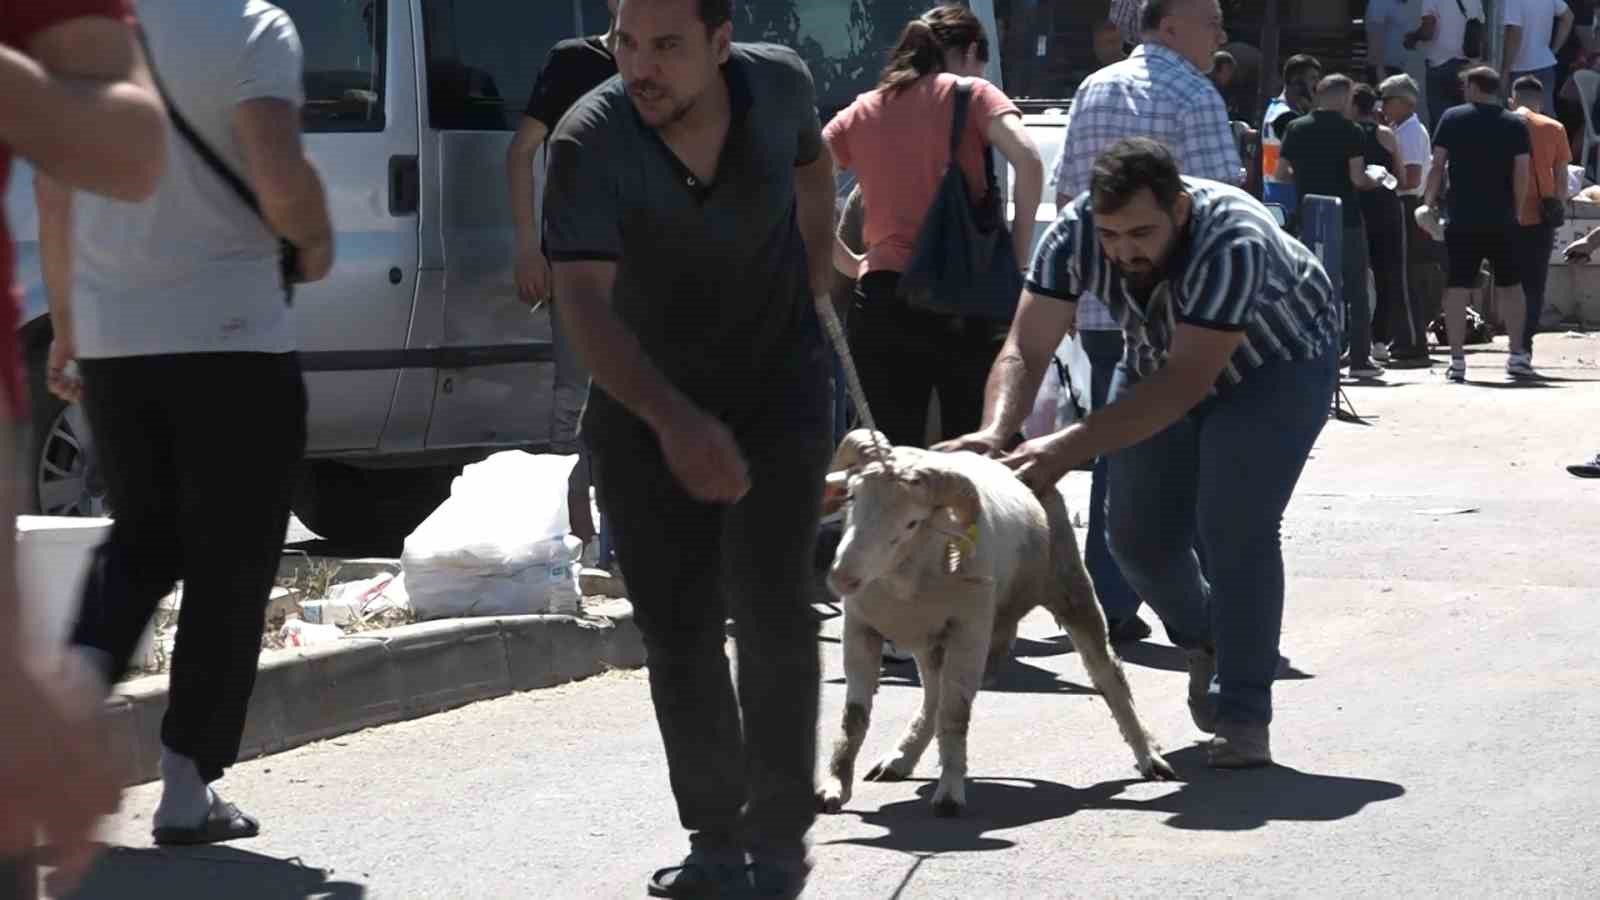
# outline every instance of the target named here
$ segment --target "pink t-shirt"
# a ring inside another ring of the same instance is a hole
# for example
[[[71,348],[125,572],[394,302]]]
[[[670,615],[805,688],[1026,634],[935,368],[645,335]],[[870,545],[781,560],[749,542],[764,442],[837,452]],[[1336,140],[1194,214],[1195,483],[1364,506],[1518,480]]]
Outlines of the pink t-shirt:
[[[863,233],[868,255],[861,274],[873,271],[903,272],[911,260],[915,241],[946,169],[956,76],[943,73],[920,79],[896,95],[875,90],[861,95],[829,123],[822,133],[839,167],[853,171],[861,187],[865,217]],[[972,99],[958,156],[974,200],[987,190],[983,154],[987,146],[984,135],[994,118],[1021,112],[1003,92],[985,80],[973,79]]]

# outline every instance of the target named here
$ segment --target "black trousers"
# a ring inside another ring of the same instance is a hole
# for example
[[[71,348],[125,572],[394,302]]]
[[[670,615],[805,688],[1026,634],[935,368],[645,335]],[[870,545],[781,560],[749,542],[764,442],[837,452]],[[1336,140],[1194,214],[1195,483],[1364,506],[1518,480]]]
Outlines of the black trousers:
[[[1374,340],[1387,344],[1394,344],[1404,350],[1415,348],[1424,336],[1416,325],[1409,294],[1405,212],[1400,198],[1389,190],[1363,192],[1361,199],[1375,289],[1372,329]]]
[[[1442,263],[1444,256],[1443,244],[1436,241],[1414,221],[1415,211],[1423,204],[1420,196],[1402,196],[1406,233],[1406,270],[1408,306],[1405,311],[1411,318],[1405,327],[1391,326],[1391,358],[1420,358],[1427,356],[1428,348],[1426,327],[1441,314],[1445,278]],[[1416,343],[1409,343],[1414,334]]]
[[[1518,226],[1516,230],[1516,254],[1521,261],[1522,277],[1526,306],[1526,322],[1524,343],[1520,350],[1525,353],[1532,354],[1534,336],[1538,333],[1540,320],[1545,306],[1549,271],[1549,261],[1554,248],[1555,228],[1548,225],[1540,224],[1531,226]]]
[[[612,412],[598,422],[593,402],[583,430],[595,465],[595,474],[646,649],[651,691],[681,823],[696,847],[727,848],[736,845],[769,859],[797,862],[806,856],[805,836],[815,818],[814,774],[820,673],[816,622],[810,610],[815,582],[812,568],[823,479],[832,451],[832,389],[827,355],[820,344],[810,353],[803,373],[750,389],[743,415],[722,417],[734,432],[749,466],[752,489],[740,502],[729,506],[704,504],[689,497],[667,466],[653,432],[630,416]],[[735,619],[738,685],[736,693],[725,651],[725,618]]]
[[[912,308],[898,295],[899,273],[879,271],[867,274],[860,282],[856,306],[850,317],[849,346],[877,426],[894,446],[926,446],[926,426],[930,399],[937,388],[940,405],[940,428],[942,440],[975,432],[982,423],[984,393],[989,371],[1004,339],[1004,332],[992,321],[939,315]]]
[[[216,780],[237,758],[257,669],[265,608],[276,576],[289,514],[289,497],[306,442],[306,395],[297,355],[222,353],[83,360],[84,408],[96,441],[115,521],[109,537],[94,553],[72,642],[107,654],[113,681],[123,673],[160,599],[181,579],[184,589],[170,674],[169,707],[162,723],[163,746],[192,758],[206,781]]]

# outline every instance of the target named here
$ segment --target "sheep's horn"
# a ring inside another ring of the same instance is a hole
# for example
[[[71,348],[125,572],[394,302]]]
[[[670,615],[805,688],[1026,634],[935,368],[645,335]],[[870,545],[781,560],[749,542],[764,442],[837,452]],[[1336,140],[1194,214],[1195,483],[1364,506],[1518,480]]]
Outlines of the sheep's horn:
[[[964,529],[976,523],[979,516],[980,504],[979,496],[975,486],[966,475],[955,472],[938,470],[934,471],[923,470],[919,475],[919,479],[924,486],[930,503],[935,506],[948,508]]]
[[[890,445],[884,436],[865,429],[858,429],[847,434],[838,447],[829,468],[829,472],[851,471],[857,468],[863,458],[871,454],[873,447],[880,447],[887,451]]]

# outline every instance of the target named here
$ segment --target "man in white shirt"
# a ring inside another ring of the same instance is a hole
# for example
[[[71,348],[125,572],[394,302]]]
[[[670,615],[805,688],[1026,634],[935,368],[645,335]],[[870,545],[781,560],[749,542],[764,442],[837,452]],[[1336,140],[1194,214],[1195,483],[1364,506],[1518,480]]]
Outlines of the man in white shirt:
[[[71,641],[74,655],[95,667],[103,694],[123,674],[158,603],[180,579],[184,587],[161,739],[162,796],[151,820],[156,844],[204,844],[255,836],[259,823],[219,797],[210,787],[237,758],[255,678],[266,605],[277,574],[292,490],[306,442],[306,395],[284,283],[321,280],[333,264],[333,235],[321,180],[303,153],[300,111],[304,101],[301,43],[288,14],[261,0],[220,4],[212,0],[167,0],[138,7],[154,71],[175,124],[181,115],[195,139],[169,132],[167,172],[151,199],[130,204],[79,193],[48,177],[38,181],[41,264],[55,332],[49,366],[50,390],[67,400],[80,400],[100,449],[99,459],[115,520],[108,540],[95,551]],[[203,141],[220,165],[214,169],[196,147]],[[280,241],[294,245],[298,258],[286,260]],[[238,192],[223,178],[222,166],[241,182]],[[75,359],[81,370],[81,386],[66,365]],[[255,193],[259,213],[245,203],[245,190]]]
[[[1475,20],[1482,23],[1487,21],[1481,0],[1421,0],[1420,20],[1416,29],[1405,36],[1405,47],[1422,46],[1427,66],[1426,85],[1427,111],[1432,131],[1446,110],[1465,102],[1460,76],[1472,61],[1482,58],[1483,48],[1465,46],[1469,21]]]
[[[1430,366],[1425,327],[1442,302],[1443,274],[1436,260],[1442,249],[1415,221],[1415,211],[1421,204],[1432,157],[1431,136],[1416,112],[1419,96],[1418,87],[1410,75],[1393,75],[1381,82],[1379,89],[1383,114],[1395,133],[1402,176],[1397,191],[1404,208],[1406,225],[1407,289],[1412,302],[1399,311],[1408,317],[1409,321],[1391,323],[1390,368],[1422,368]]]
[[[1501,71],[1509,73],[1508,84],[1525,75],[1537,76],[1543,86],[1543,111],[1554,111],[1557,53],[1570,37],[1576,18],[1565,0],[1506,0],[1504,11],[1504,39]]]
[[[1387,76],[1405,72],[1407,56],[1411,53],[1405,46],[1405,35],[1418,21],[1418,0],[1368,0],[1364,14],[1368,51],[1368,81],[1374,85]]]

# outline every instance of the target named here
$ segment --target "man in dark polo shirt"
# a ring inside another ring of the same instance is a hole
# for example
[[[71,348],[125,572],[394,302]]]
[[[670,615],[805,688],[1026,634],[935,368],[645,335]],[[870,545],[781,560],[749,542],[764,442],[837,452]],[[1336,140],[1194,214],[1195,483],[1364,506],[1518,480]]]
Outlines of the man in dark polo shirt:
[[[1292,122],[1284,134],[1277,175],[1280,181],[1292,180],[1300,197],[1315,194],[1339,198],[1345,219],[1342,246],[1343,300],[1350,375],[1356,378],[1373,378],[1383,373],[1371,362],[1371,299],[1367,284],[1369,252],[1357,190],[1371,190],[1378,184],[1365,174],[1364,137],[1360,128],[1349,117],[1354,83],[1345,75],[1330,75],[1318,82],[1315,95],[1317,107],[1313,112]]]
[[[798,897],[808,870],[806,836],[815,816],[814,777],[819,668],[811,603],[813,550],[825,468],[832,450],[830,367],[812,298],[832,278],[833,166],[822,145],[811,77],[796,53],[776,46],[732,44],[731,0],[622,0],[615,31],[620,78],[585,96],[562,120],[550,142],[545,249],[552,261],[558,312],[595,378],[582,426],[647,651],[651,688],[681,822],[692,835],[684,864],[656,872],[648,888],[653,896],[698,897],[756,889],[759,896]],[[737,622],[738,691],[735,695],[724,650],[724,617]]]
[[[519,295],[525,303],[536,304],[550,299],[550,269],[545,257],[535,213],[535,200],[538,190],[533,165],[537,153],[563,116],[582,96],[617,73],[609,27],[606,34],[562,41],[553,46],[533,88],[523,119],[508,149],[506,163],[511,206],[516,232],[515,276]],[[591,472],[588,458],[577,437],[578,421],[588,394],[590,375],[560,325],[559,318],[552,314],[551,321],[555,360],[555,373],[550,434],[551,453],[580,455],[569,479],[568,503],[573,535],[585,543],[584,565],[603,565],[609,562],[601,558],[590,503]],[[608,0],[607,7],[614,20],[618,0]]]
[[[1451,346],[1451,361],[1445,377],[1451,382],[1464,383],[1466,370],[1464,349],[1468,295],[1476,285],[1481,264],[1489,259],[1494,271],[1494,299],[1504,317],[1514,350],[1522,345],[1526,311],[1516,247],[1517,212],[1525,206],[1530,183],[1532,146],[1525,120],[1500,105],[1501,78],[1494,69],[1481,65],[1463,75],[1468,103],[1446,111],[1440,119],[1433,141],[1433,159],[1425,193],[1425,204],[1435,210],[1448,173],[1447,215],[1445,241],[1448,257],[1445,311],[1447,333]]]

